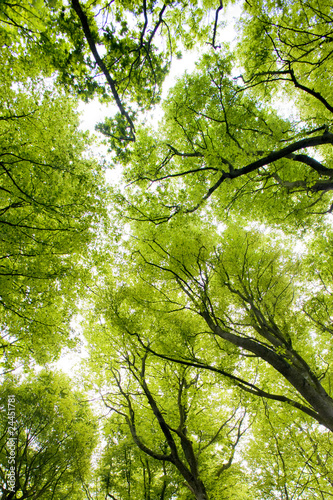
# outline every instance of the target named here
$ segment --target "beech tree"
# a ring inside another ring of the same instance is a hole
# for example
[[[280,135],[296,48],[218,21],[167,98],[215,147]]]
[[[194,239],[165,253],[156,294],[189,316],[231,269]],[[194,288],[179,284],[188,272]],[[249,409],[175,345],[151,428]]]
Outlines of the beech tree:
[[[320,285],[310,254],[308,261],[294,255],[294,242],[277,232],[265,235],[259,230],[241,231],[238,224],[212,235],[212,227],[199,221],[196,217],[184,229],[172,221],[149,231],[144,228],[144,239],[131,239],[123,245],[121,255],[112,262],[107,276],[104,266],[103,281],[94,290],[95,309],[90,311],[91,321],[86,333],[91,345],[94,379],[99,384],[107,407],[119,413],[128,426],[127,440],[131,435],[142,451],[155,458],[167,457],[152,448],[146,411],[143,377],[162,417],[173,430],[178,427],[169,423],[173,413],[168,402],[172,385],[172,371],[178,372],[177,365],[198,370],[206,391],[224,408],[229,392],[242,397],[250,415],[255,415],[249,434],[253,444],[249,447],[240,446],[240,453],[250,470],[248,484],[255,497],[274,499],[278,493],[281,498],[321,498],[330,489],[331,423],[329,413],[331,403],[331,344],[329,296],[325,293],[325,262],[320,263],[323,281]],[[210,400],[207,426],[203,420],[203,411],[197,423],[199,429],[211,428],[213,404]],[[170,367],[164,382],[156,377],[161,361]],[[207,468],[211,475],[208,497],[215,498],[216,492],[211,485],[216,470],[211,463]],[[141,366],[140,352],[149,358],[149,376]],[[228,478],[215,476],[217,488],[228,488]],[[107,389],[105,382],[113,372],[118,386]],[[124,424],[115,419],[113,426],[124,434]],[[206,408],[205,396],[198,392],[200,408]],[[114,438],[109,449],[117,450],[117,435],[111,433]],[[222,463],[228,463],[228,452],[223,448]],[[241,489],[242,481],[237,475],[233,479]],[[127,353],[123,354],[122,342],[127,342]],[[154,437],[159,426],[152,423]],[[208,385],[204,372],[211,373]],[[320,466],[311,465],[313,459]],[[137,385],[131,384],[132,375]],[[116,491],[109,490],[117,498]],[[112,460],[111,450],[107,456]]]
[[[0,191],[1,195],[0,216],[1,237],[0,242],[0,297],[1,353],[5,369],[12,369],[18,361],[24,363],[32,359],[42,363],[58,355],[63,344],[74,345],[69,324],[75,310],[75,305],[82,283],[89,279],[89,271],[83,267],[83,259],[89,259],[88,248],[96,238],[100,228],[107,223],[106,194],[103,167],[88,155],[89,139],[86,134],[78,131],[79,118],[75,110],[77,103],[52,84],[45,83],[26,68],[17,54],[10,52],[14,47],[10,45],[1,52],[1,79],[2,83],[0,129]]]
[[[276,394],[251,385],[248,376],[233,379],[237,384],[259,396],[280,400],[306,413],[332,431],[332,399],[330,395],[330,350],[325,350],[331,343],[330,316],[325,299],[313,318],[314,304],[321,304],[325,283],[320,287],[317,279],[310,277],[307,266],[286,249],[287,239],[262,234],[258,231],[240,230],[239,225],[231,226],[220,234],[195,219],[184,228],[172,223],[144,233],[144,240],[137,243],[136,257],[137,265],[134,275],[128,270],[113,279],[108,285],[112,290],[107,292],[101,306],[104,315],[108,306],[116,325],[118,315],[127,327],[128,333],[135,336],[148,348],[151,341],[162,345],[161,350],[150,348],[177,361],[210,368],[218,373],[223,353],[227,353],[228,364],[225,375],[237,376],[239,368],[237,361],[241,359],[245,374],[254,374],[248,367],[252,360],[257,368],[266,366],[261,376],[271,377],[270,366],[288,382],[284,394]],[[312,290],[312,297],[306,297],[307,289]],[[135,243],[132,239],[129,247],[133,252]],[[316,345],[312,340],[313,331],[317,337]],[[316,269],[311,271],[316,277]],[[169,353],[179,353],[178,357]]]
[[[188,491],[198,500],[217,497],[235,498],[231,483],[238,478],[238,494],[242,492],[244,498],[252,498],[246,484],[246,472],[235,458],[235,452],[250,424],[251,416],[247,414],[239,396],[227,392],[228,386],[216,386],[210,374],[162,360],[158,360],[148,352],[127,340],[123,341],[103,326],[91,336],[94,347],[94,353],[91,360],[94,381],[101,385],[101,394],[107,409],[112,414],[105,428],[108,445],[103,458],[103,468],[100,473],[105,490],[110,497],[133,498],[138,495],[138,474],[143,471],[146,481],[144,490],[139,493],[147,499],[152,492],[162,498],[170,498],[176,493],[178,498],[188,498]],[[124,469],[123,481],[119,482],[119,458]],[[138,450],[134,451],[130,445],[129,434]],[[120,358],[118,363],[112,349],[116,350]],[[151,459],[162,465],[151,465]],[[158,478],[153,479],[152,466]],[[222,405],[218,395],[223,397]]]
[[[54,373],[44,370],[36,376],[31,375],[27,380],[21,382],[12,377],[7,379],[1,392],[1,434],[0,457],[2,498],[9,500],[17,498],[28,499],[44,499],[82,498],[85,484],[89,479],[91,455],[96,442],[96,420],[87,404],[79,392],[75,392],[67,377],[59,373]],[[9,485],[9,475],[10,463],[14,469],[14,482]],[[8,419],[9,411],[14,415],[11,425]]]

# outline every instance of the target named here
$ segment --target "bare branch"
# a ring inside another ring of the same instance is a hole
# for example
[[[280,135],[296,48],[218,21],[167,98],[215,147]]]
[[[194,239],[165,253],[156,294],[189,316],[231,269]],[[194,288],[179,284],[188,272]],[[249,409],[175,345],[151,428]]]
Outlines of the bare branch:
[[[215,14],[215,19],[213,31],[213,36],[211,44],[214,49],[219,48],[221,47],[218,45],[216,45],[216,37],[218,22],[219,14],[222,9],[223,9],[223,5],[222,0],[220,0],[219,6],[216,11]]]

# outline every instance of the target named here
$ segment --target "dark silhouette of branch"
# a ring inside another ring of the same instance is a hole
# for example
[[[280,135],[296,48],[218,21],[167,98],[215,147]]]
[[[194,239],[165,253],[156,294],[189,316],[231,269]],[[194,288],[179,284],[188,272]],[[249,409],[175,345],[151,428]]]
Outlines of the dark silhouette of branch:
[[[265,82],[275,82],[279,80],[288,81],[293,83],[295,87],[305,92],[313,97],[323,104],[329,111],[333,113],[333,106],[318,92],[305,85],[300,83],[297,79],[294,71],[292,67],[290,62],[288,62],[288,69],[282,70],[270,71],[266,71],[254,74],[249,80],[245,80],[242,75],[241,77],[246,86],[247,87],[239,89],[243,91],[246,88],[250,88],[255,86],[260,85]],[[257,80],[261,77],[268,77],[267,80]],[[281,56],[278,57],[282,60]],[[255,83],[251,83],[255,81]]]
[[[202,204],[205,201],[215,192],[226,179],[234,179],[246,175],[255,171],[264,166],[266,166],[282,158],[290,158],[290,155],[299,150],[310,147],[326,144],[333,144],[333,134],[326,131],[323,135],[310,138],[305,138],[287,146],[247,165],[241,168],[228,172],[224,172],[214,185],[210,188],[206,194],[198,204],[192,208],[185,211],[185,213],[194,213]],[[306,163],[314,169],[313,163]],[[318,164],[315,164],[315,170],[318,171]],[[332,169],[328,169],[329,173]],[[322,168],[320,173],[323,173]]]
[[[317,413],[310,408],[286,396],[269,393],[263,390],[257,386],[238,377],[224,370],[207,364],[197,360],[190,361],[190,360],[181,359],[159,353],[144,343],[138,334],[131,334],[136,336],[142,347],[152,354],[162,359],[180,364],[185,366],[189,366],[214,372],[226,377],[233,381],[239,388],[256,396],[281,402],[289,405],[300,410],[321,423]]]
[[[296,154],[291,154],[286,157],[296,161],[301,162],[309,166],[315,170],[321,175],[328,175],[333,176],[333,169],[328,168],[323,165],[318,161],[304,154],[294,155]]]
[[[220,4],[215,13],[215,19],[213,31],[213,35],[212,42],[209,44],[215,49],[221,47],[217,45],[216,44],[216,37],[218,21],[220,11],[223,9],[223,5],[222,0],[220,0]]]
[[[124,116],[129,126],[131,135],[125,138],[130,141],[135,141],[135,128],[133,122],[128,113],[125,109],[117,90],[117,85],[116,81],[112,78],[105,64],[98,53],[97,49],[89,24],[88,19],[86,15],[83,11],[81,6],[79,0],[72,0],[71,3],[72,6],[78,16],[80,20],[83,31],[92,53],[97,64],[103,73],[110,87],[118,108],[122,116]]]
[[[327,100],[318,92],[315,91],[304,85],[299,83],[296,78],[294,72],[294,70],[290,67],[290,63],[289,66],[289,73],[292,81],[295,87],[300,89],[311,95],[321,102],[332,114],[333,112],[333,106],[329,104]]]

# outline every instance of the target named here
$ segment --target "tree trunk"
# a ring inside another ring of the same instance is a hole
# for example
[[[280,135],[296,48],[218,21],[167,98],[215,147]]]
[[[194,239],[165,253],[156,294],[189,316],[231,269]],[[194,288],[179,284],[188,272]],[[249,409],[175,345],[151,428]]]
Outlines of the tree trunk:
[[[206,313],[201,313],[209,327],[216,335],[234,345],[252,353],[259,357],[268,363],[284,377],[310,405],[317,415],[316,420],[327,428],[333,432],[333,400],[325,390],[306,363],[300,356],[295,357],[293,353],[287,350],[285,357],[274,350],[263,345],[252,339],[240,336],[228,331],[224,330],[219,326],[215,324],[211,317]],[[297,366],[295,361],[289,361],[294,358],[298,361]]]

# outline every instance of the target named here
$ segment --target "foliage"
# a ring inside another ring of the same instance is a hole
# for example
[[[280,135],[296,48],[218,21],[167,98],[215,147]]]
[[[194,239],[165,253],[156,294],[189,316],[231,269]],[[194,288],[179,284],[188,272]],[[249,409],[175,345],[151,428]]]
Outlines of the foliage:
[[[332,482],[332,449],[331,434],[323,432],[316,424],[311,424],[303,416],[298,416],[291,421],[290,416],[286,413],[276,414],[275,410],[268,402],[263,401],[252,429],[254,434],[248,444],[248,465],[256,471],[251,477],[251,487],[262,499],[279,498],[283,499],[292,498],[302,499],[329,498]]]
[[[294,227],[304,227],[332,209],[332,134],[328,132],[330,121],[316,123],[299,120],[291,121],[283,118],[269,105],[263,106],[254,93],[247,90],[231,77],[232,57],[221,50],[220,54],[205,54],[193,74],[184,76],[174,87],[164,105],[165,111],[161,127],[155,132],[146,128],[139,130],[126,167],[126,179],[130,186],[127,199],[133,208],[128,212],[132,218],[160,223],[178,215],[185,215],[201,209],[201,213],[209,213],[221,222],[233,212],[252,219],[280,225],[287,231]],[[132,182],[140,187],[140,191],[132,189]],[[287,215],[290,223],[284,223]]]
[[[127,433],[127,429],[119,419],[113,418],[108,421],[104,430],[106,442],[101,459],[96,473],[98,484],[97,490],[103,499],[107,494],[112,499],[112,495],[116,498],[129,499],[142,498],[146,499],[151,498],[158,498],[166,500],[172,497],[176,492],[176,487],[168,463],[161,464],[142,453],[140,451]]]
[[[242,39],[239,49],[241,62],[245,68],[245,74],[242,79],[247,88],[256,87],[262,96],[268,97],[268,89],[275,91],[283,89],[289,99],[296,98],[299,104],[298,109],[303,120],[310,121],[314,120],[318,123],[326,123],[331,120],[333,109],[331,99],[331,80],[328,75],[332,67],[331,39],[332,27],[331,7],[328,1],[317,2],[309,0],[304,2],[292,1],[276,5],[271,2],[256,1],[244,4],[245,8],[245,13],[242,24]]]
[[[0,183],[1,198],[0,219],[1,232],[0,245],[0,300],[1,346],[6,368],[12,368],[17,360],[25,362],[32,358],[42,363],[58,354],[62,346],[71,341],[69,323],[76,309],[74,304],[82,282],[89,279],[89,274],[82,265],[82,258],[88,258],[88,248],[96,238],[100,222],[106,219],[104,178],[102,169],[85,151],[89,143],[87,135],[78,131],[78,115],[74,110],[76,102],[54,87],[23,72],[26,80],[22,79],[22,69],[19,57],[11,56],[7,59],[8,51],[4,50],[1,56],[1,68],[2,92],[1,96],[0,145],[1,150],[0,167],[1,172]]]
[[[73,391],[72,385],[65,375],[44,370],[21,381],[14,377],[8,377],[1,391],[1,443],[0,460],[1,474],[4,481],[2,485],[2,498],[8,500],[14,498],[49,499],[82,498],[83,485],[89,478],[90,459],[96,440],[96,421],[89,407],[79,392]],[[8,485],[9,460],[14,449],[15,486],[14,491]],[[8,420],[9,410],[14,413],[14,424],[11,428]],[[14,441],[14,447],[10,445]]]
[[[246,412],[238,395],[233,394],[222,382],[217,385],[210,374],[188,367],[176,366],[169,361],[156,358],[136,346],[133,342],[110,335],[110,326],[108,322],[92,337],[94,343],[92,360],[93,378],[100,386],[104,403],[111,413],[104,430],[107,445],[104,449],[101,468],[99,472],[104,491],[117,498],[149,498],[149,494],[163,498],[171,498],[175,493],[179,499],[189,498],[189,490],[197,499],[218,498],[222,495],[226,498],[235,498],[231,485],[237,476],[239,483],[239,491],[243,491],[243,498],[252,498],[246,486],[246,474],[235,458],[235,453],[249,425],[250,417]],[[116,355],[109,350],[114,349],[120,359],[116,362]],[[145,479],[143,483],[139,478],[142,473]]]
[[[332,479],[333,396],[332,391],[332,129],[332,20],[329,2],[252,0],[244,2],[236,49],[219,45],[222,2],[109,2],[72,0],[69,4],[60,1],[28,3],[1,2],[0,34],[10,54],[2,66],[4,88],[1,125],[2,213],[1,297],[4,353],[10,352],[6,367],[13,368],[15,359],[44,361],[53,357],[68,339],[68,325],[80,300],[89,355],[85,365],[87,387],[99,393],[108,414],[102,414],[104,442],[92,482],[82,482],[86,498],[142,499],[287,499],[328,498]],[[108,138],[112,161],[120,167],[127,187],[111,188],[112,224],[104,231],[106,196],[101,169],[84,154],[86,138],[77,132],[77,119],[73,109],[76,96],[115,103],[117,111],[97,127]],[[160,101],[161,87],[173,54],[202,44],[195,71],[180,78],[163,104],[163,119],[159,125],[146,126],[144,112]],[[52,75],[49,88],[40,78]]]
[[[180,47],[181,43],[188,49],[194,46],[194,42],[209,38],[210,25],[205,21],[205,10],[195,2],[174,1],[165,3],[161,2],[128,2],[124,1],[108,2],[101,1],[85,2],[74,0],[70,2],[41,0],[33,5],[25,1],[21,6],[8,2],[3,3],[0,20],[12,30],[18,29],[25,37],[26,44],[37,51],[46,61],[49,71],[57,70],[59,82],[88,100],[97,94],[104,102],[114,100],[119,112],[99,128],[111,138],[114,148],[118,141],[134,141],[135,135],[134,112],[132,106],[137,110],[147,109],[159,101],[163,81],[169,69],[173,55],[181,57]],[[215,8],[213,1],[206,0],[203,5],[208,11]]]
[[[322,322],[311,316],[312,301],[321,301],[323,288],[317,286],[317,279],[311,279],[307,271],[286,248],[287,240],[277,234],[263,235],[258,231],[240,231],[239,226],[231,226],[220,235],[197,224],[193,223],[182,229],[174,222],[145,234],[145,240],[130,241],[131,255],[129,261],[137,260],[135,273],[123,257],[124,272],[113,277],[103,285],[110,289],[100,295],[97,309],[104,319],[110,319],[113,332],[126,333],[136,337],[148,349],[176,360],[208,368],[230,377],[237,385],[258,395],[282,401],[310,415],[328,428],[332,428],[330,388],[331,369],[329,361],[331,337],[328,325],[330,316],[322,316]],[[274,368],[283,378],[273,375],[267,364]],[[305,289],[312,290],[312,297],[307,299]]]

